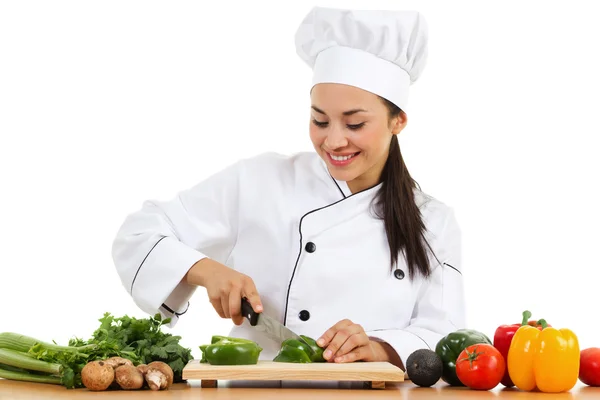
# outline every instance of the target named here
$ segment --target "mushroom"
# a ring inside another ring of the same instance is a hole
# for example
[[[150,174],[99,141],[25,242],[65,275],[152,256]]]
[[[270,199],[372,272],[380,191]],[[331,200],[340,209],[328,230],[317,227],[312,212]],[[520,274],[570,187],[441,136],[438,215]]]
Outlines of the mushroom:
[[[148,368],[149,367],[145,364],[141,364],[136,367],[139,372],[143,375],[145,376],[147,372]]]
[[[105,390],[113,383],[115,375],[114,370],[111,366],[103,361],[91,361],[84,366],[81,372],[81,376],[82,382],[87,389],[94,391],[101,391]]]
[[[112,357],[105,360],[103,361],[107,364],[116,369],[118,367],[122,365],[128,365],[133,366],[133,362],[131,360],[120,357]]]
[[[155,361],[148,364],[148,368],[154,368],[159,370],[166,376],[167,380],[167,387],[165,388],[169,388],[172,386],[174,378],[174,374],[172,368],[167,364],[163,362],[159,361]]]
[[[169,389],[173,382],[173,371],[169,365],[163,362],[158,361],[154,361],[147,365],[147,371],[145,375],[146,382],[147,382],[149,387],[153,390],[158,390]]]
[[[158,369],[154,368],[149,368],[145,376],[145,379],[149,386],[151,390],[155,391],[163,389],[167,387],[167,379],[165,375]]]
[[[144,381],[144,376],[137,368],[132,365],[125,364],[120,366],[115,369],[115,379],[121,388],[125,390],[134,390],[142,388]]]

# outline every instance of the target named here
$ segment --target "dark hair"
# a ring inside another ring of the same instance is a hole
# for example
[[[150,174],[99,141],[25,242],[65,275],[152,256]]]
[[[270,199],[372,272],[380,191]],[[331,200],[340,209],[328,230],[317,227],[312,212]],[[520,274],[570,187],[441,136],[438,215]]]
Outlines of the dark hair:
[[[383,218],[390,251],[392,269],[397,265],[399,254],[403,253],[408,265],[409,277],[413,277],[418,273],[429,278],[430,272],[428,257],[425,246],[430,248],[424,236],[426,228],[422,219],[421,212],[414,199],[414,189],[419,185],[411,176],[405,164],[401,153],[397,135],[393,134],[391,141],[388,158],[381,175],[382,186],[376,196],[375,200],[378,207],[377,211],[378,217]],[[399,107],[386,99],[381,98],[388,109],[389,119],[400,116],[403,112]]]

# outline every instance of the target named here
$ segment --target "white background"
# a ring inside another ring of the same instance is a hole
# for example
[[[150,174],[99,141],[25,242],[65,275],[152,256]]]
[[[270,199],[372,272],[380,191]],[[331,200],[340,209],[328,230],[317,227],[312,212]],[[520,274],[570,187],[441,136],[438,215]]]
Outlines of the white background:
[[[113,236],[127,214],[138,209],[145,199],[167,199],[238,159],[267,151],[282,152],[313,151],[308,135],[310,69],[295,54],[294,35],[299,23],[314,4],[310,1],[168,2],[142,1],[20,1],[0,3],[0,303],[2,307],[0,331],[15,331],[42,339],[65,342],[72,336],[89,337],[105,311],[118,315],[146,316],[132,302],[115,272],[110,253]],[[519,322],[522,311],[529,308],[537,319],[544,317],[554,326],[571,328],[579,335],[581,348],[600,345],[597,329],[600,212],[598,143],[600,107],[600,25],[591,1],[550,2],[546,1],[367,1],[321,1],[318,5],[338,7],[417,9],[429,20],[430,56],[423,76],[411,89],[409,124],[399,139],[410,171],[425,191],[455,208],[464,236],[464,264],[469,326],[492,336],[498,324]],[[231,323],[216,316],[202,288],[193,298],[190,310],[172,331],[199,357],[198,346],[215,334],[227,334]]]

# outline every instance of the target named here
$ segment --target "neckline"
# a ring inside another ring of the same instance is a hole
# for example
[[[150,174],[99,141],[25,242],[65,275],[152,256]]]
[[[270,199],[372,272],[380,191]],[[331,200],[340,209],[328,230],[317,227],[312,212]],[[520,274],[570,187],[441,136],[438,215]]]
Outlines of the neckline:
[[[350,197],[376,189],[380,188],[382,185],[382,181],[371,187],[362,190],[355,193],[352,193],[347,182],[347,181],[338,180],[331,175],[324,160],[315,152],[314,155],[316,156],[325,172],[335,185],[337,185],[337,189],[342,192],[344,198]]]

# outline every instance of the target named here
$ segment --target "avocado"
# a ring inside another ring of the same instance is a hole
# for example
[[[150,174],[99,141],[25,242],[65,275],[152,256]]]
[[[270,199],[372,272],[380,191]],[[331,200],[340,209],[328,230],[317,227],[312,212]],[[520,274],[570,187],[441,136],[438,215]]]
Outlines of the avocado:
[[[435,384],[441,378],[443,370],[443,366],[441,358],[433,351],[428,349],[420,349],[413,352],[407,359],[406,371],[410,380],[417,385],[423,387],[429,387]]]

